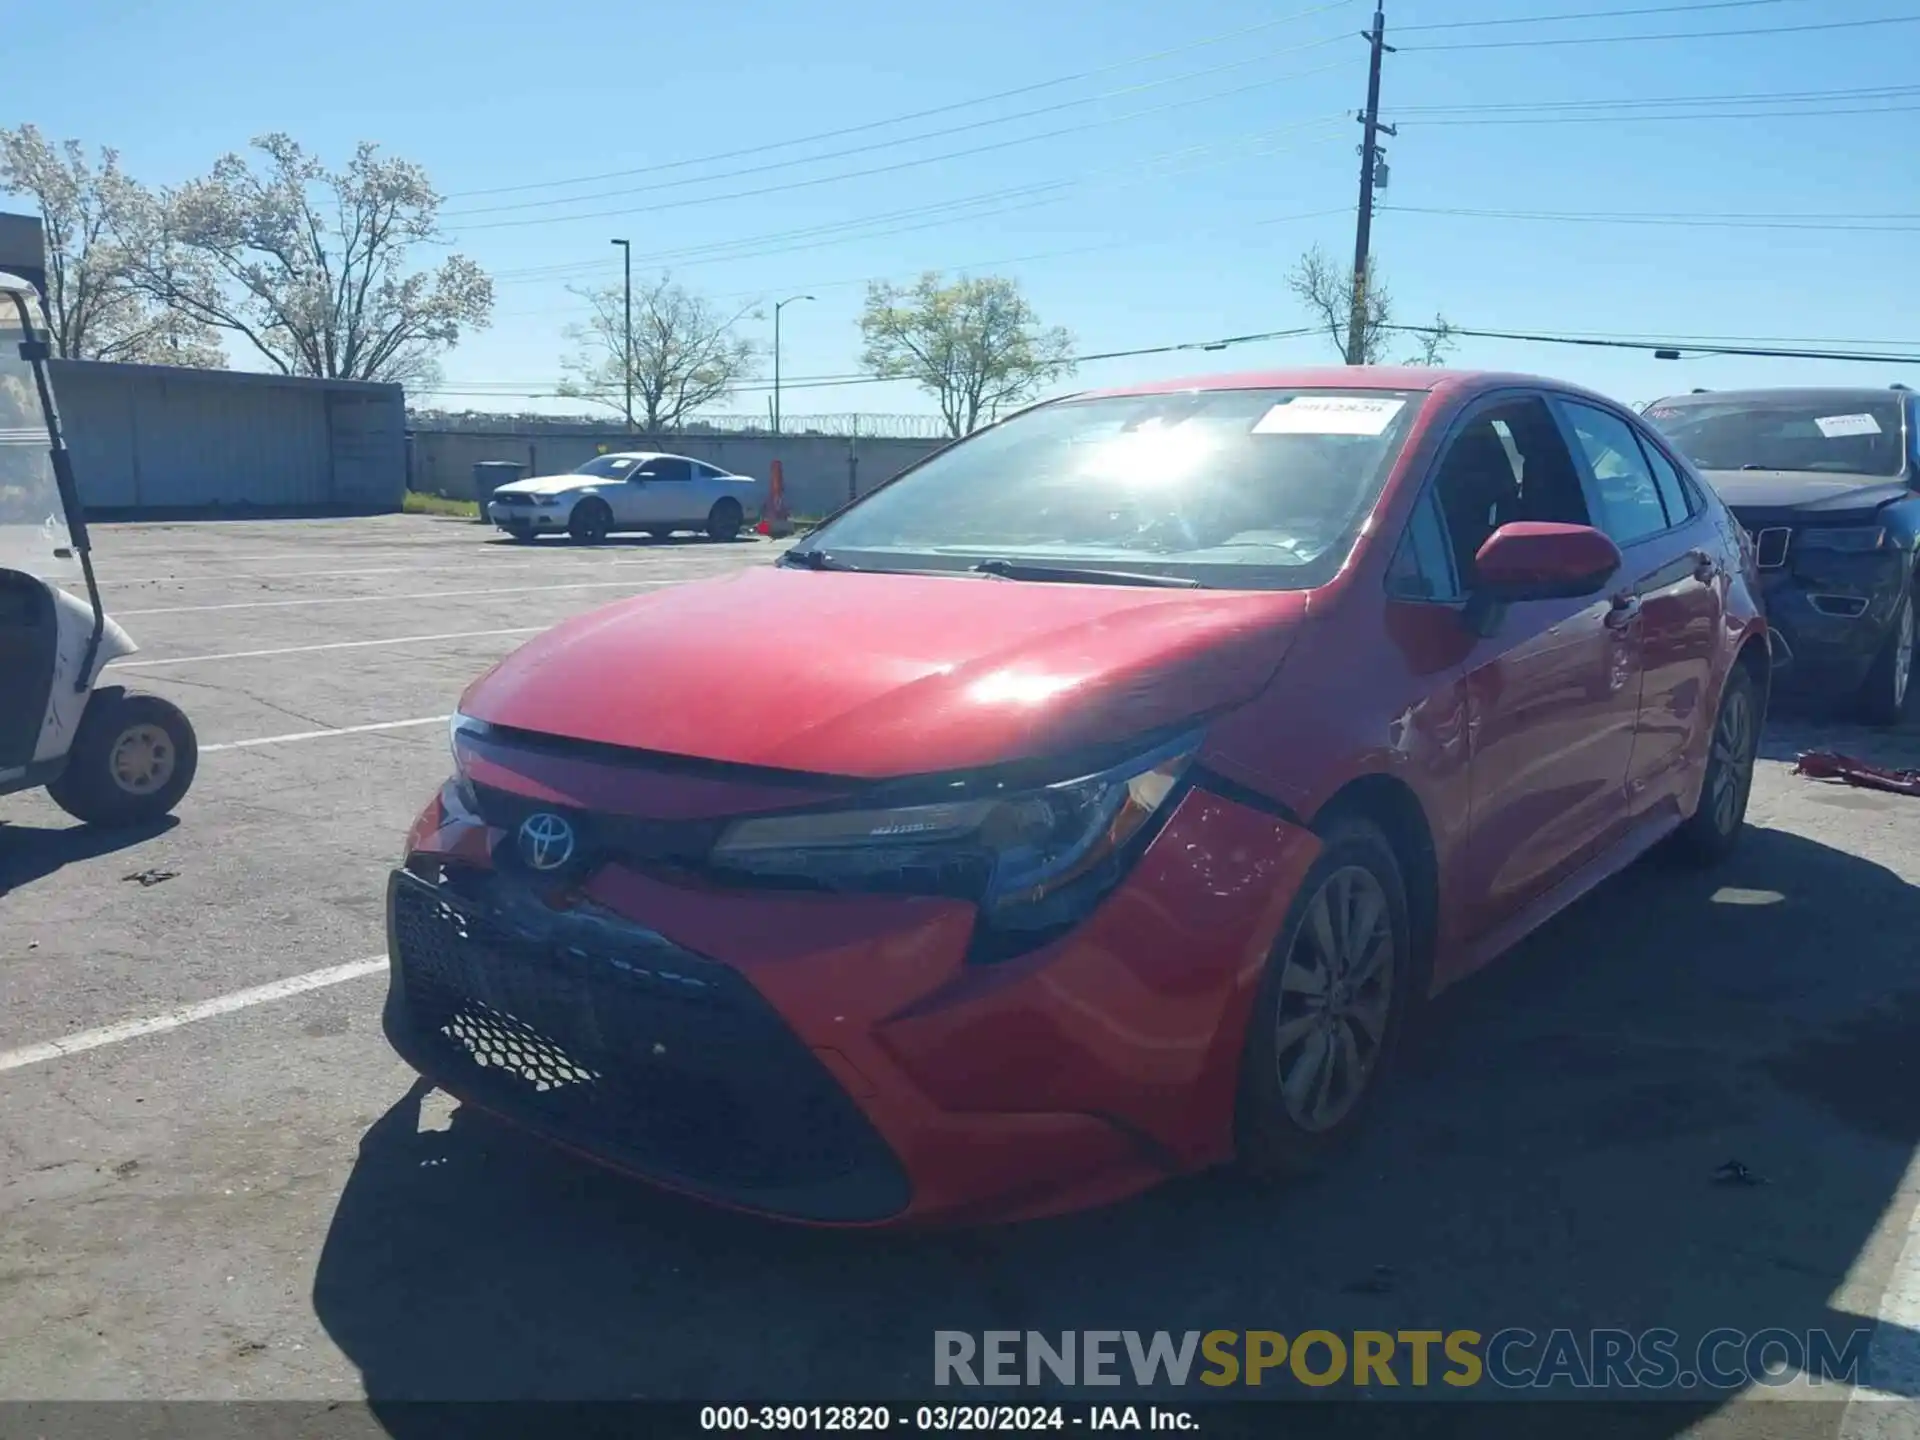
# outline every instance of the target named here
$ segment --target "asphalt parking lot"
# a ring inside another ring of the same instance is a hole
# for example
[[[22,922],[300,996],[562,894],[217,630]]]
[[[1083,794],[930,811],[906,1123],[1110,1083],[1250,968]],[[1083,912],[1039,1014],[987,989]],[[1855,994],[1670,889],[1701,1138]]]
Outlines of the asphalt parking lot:
[[[130,837],[92,837],[37,795],[0,801],[0,1398],[908,1398],[928,1392],[934,1329],[1472,1329],[1876,1330],[1872,1380],[1884,1391],[1920,1397],[1920,801],[1793,778],[1790,757],[1812,743],[1920,765],[1920,731],[1876,736],[1789,718],[1771,727],[1742,851],[1704,878],[1644,864],[1599,891],[1445,1003],[1376,1128],[1336,1174],[1274,1194],[1203,1176],[1107,1211],[1000,1231],[927,1236],[807,1232],[711,1212],[636,1187],[516,1137],[418,1085],[380,1036],[383,883],[409,822],[447,770],[444,718],[470,678],[540,628],[620,595],[772,560],[768,541],[509,546],[471,523],[398,517],[100,526],[95,543],[110,610],[143,646],[119,678],[184,705],[204,745],[199,778],[173,825]],[[1759,1389],[1716,1416],[1676,1411],[1670,1425],[1758,1431],[1785,1418]],[[1880,1412],[1796,1404],[1794,1423],[1837,1435]],[[768,645],[811,644],[766,616]],[[1763,1184],[1715,1184],[1729,1160]]]

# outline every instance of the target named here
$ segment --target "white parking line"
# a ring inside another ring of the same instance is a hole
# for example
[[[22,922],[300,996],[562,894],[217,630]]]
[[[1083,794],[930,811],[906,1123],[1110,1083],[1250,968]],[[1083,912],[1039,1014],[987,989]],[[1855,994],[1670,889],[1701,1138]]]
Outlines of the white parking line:
[[[616,580],[611,581],[471,590],[444,590],[403,594],[340,597],[336,596],[123,610],[116,611],[116,618],[269,608],[356,604],[387,604],[405,601],[571,591],[601,588],[623,588],[631,590],[659,587],[677,582]]]
[[[115,662],[115,670],[158,667],[338,650],[505,636],[535,633],[548,627],[535,626],[397,637],[379,639],[331,642],[301,646]]]
[[[200,754],[359,734],[394,730],[446,723],[452,718],[449,714],[389,722],[382,722],[330,729],[326,729],[203,745],[199,747]]]
[[[330,570],[278,570],[270,572],[242,572],[210,570],[201,573],[127,578],[109,574],[101,577],[101,583],[108,588],[148,584],[197,584],[239,580],[285,581],[431,573],[450,571],[471,571],[475,563],[469,559],[459,565],[430,565]],[[668,555],[699,556],[701,552],[682,549],[626,558],[608,558],[604,552],[576,551],[559,552],[591,557],[595,568],[643,565],[659,566]],[[521,568],[550,563],[521,556],[510,559],[494,559],[481,562],[488,568]]]
[[[137,1038],[174,1030],[195,1022],[224,1015],[260,1004],[386,971],[388,956],[382,955],[314,971],[175,1008],[150,1017],[125,1021],[0,1053],[0,1072],[18,1069]]]
[[[1858,1388],[1848,1402],[1836,1440],[1910,1440],[1920,1433],[1920,1210],[1918,1206],[1911,1216],[1903,1249],[1888,1279],[1878,1309],[1878,1321]],[[1919,1157],[1910,1173],[1920,1173]]]

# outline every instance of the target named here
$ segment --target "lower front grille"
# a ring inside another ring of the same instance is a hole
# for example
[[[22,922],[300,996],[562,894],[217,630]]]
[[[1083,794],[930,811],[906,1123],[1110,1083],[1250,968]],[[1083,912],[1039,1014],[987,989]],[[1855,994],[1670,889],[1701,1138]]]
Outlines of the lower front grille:
[[[802,1219],[845,1223],[882,1219],[904,1208],[909,1192],[898,1163],[865,1117],[802,1042],[739,973],[608,918],[551,917],[542,934],[515,924],[516,907],[398,872],[390,883],[390,949],[394,973],[387,1028],[404,1055],[454,1094],[618,1167],[712,1198]]]

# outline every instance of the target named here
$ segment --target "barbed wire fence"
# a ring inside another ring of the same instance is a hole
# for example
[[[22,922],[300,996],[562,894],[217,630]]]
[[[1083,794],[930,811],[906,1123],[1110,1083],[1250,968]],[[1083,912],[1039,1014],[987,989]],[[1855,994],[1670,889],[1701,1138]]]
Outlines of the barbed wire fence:
[[[922,414],[853,413],[784,416],[780,432],[787,436],[825,436],[858,439],[895,439],[940,440],[948,438],[948,428],[939,416]],[[485,433],[600,433],[619,428],[619,422],[595,416],[559,416],[543,413],[504,413],[417,408],[410,411],[410,423],[417,428]],[[691,417],[675,426],[656,433],[705,436],[765,436],[773,433],[768,418],[746,414],[711,414]]]

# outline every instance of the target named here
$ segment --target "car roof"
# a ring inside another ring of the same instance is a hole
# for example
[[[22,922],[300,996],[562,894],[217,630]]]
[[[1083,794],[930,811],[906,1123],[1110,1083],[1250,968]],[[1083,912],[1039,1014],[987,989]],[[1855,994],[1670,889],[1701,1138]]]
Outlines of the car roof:
[[[1460,399],[1488,391],[1511,388],[1545,389],[1620,406],[1618,401],[1572,383],[1532,374],[1416,366],[1317,366],[1193,376],[1088,391],[1064,397],[1068,399],[1109,398],[1173,393],[1194,390],[1273,389],[1313,389],[1418,391]]]
[[[1735,390],[1710,390],[1664,397],[1652,403],[1662,405],[1732,402],[1740,403],[1773,402],[1792,404],[1898,402],[1911,392],[1888,387],[1853,386],[1765,387]]]
[[[725,468],[696,458],[672,452],[628,451],[611,451],[596,455],[594,459],[624,459],[636,461],[646,461],[664,458],[683,460],[717,469]]]

